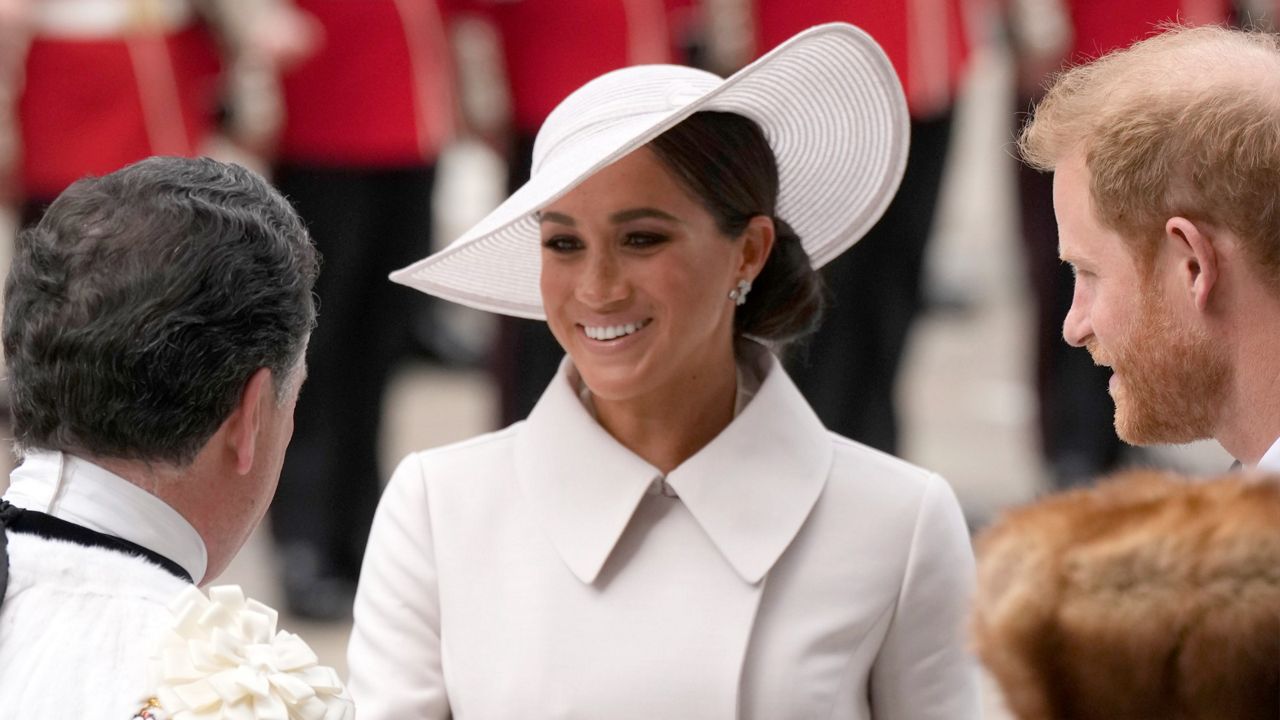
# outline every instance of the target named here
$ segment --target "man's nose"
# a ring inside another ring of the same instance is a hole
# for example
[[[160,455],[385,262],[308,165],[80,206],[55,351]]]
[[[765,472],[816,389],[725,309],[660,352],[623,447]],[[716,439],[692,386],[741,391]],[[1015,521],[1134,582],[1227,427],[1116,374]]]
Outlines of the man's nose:
[[[1087,301],[1077,283],[1073,295],[1072,303],[1063,323],[1063,337],[1068,344],[1075,347],[1081,347],[1085,345],[1092,335],[1091,323],[1089,319],[1089,309]]]

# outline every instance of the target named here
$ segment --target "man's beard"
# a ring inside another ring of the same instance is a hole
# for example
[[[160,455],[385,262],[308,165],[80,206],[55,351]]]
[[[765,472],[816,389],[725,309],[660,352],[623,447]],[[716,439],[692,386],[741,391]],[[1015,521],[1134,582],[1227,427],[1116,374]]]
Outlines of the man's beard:
[[[1137,445],[1189,442],[1213,436],[1230,377],[1229,365],[1222,353],[1215,350],[1209,337],[1198,329],[1179,327],[1170,315],[1161,311],[1162,297],[1147,295],[1124,342],[1109,354],[1092,341],[1088,348],[1096,363],[1113,367],[1118,380],[1112,394],[1116,404],[1115,425],[1118,436],[1127,443]]]

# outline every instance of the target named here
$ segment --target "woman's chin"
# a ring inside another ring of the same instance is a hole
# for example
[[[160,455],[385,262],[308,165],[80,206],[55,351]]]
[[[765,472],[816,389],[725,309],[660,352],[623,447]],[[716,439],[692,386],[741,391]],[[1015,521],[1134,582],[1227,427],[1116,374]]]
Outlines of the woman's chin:
[[[585,384],[594,399],[609,402],[624,401],[635,393],[636,378],[633,372],[628,372],[622,368],[595,369],[584,373],[580,367],[579,372]]]

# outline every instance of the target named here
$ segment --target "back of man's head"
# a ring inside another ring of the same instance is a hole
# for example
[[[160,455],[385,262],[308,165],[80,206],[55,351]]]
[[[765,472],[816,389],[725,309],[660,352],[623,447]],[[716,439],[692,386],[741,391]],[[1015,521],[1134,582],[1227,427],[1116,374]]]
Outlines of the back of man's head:
[[[1180,216],[1228,229],[1240,238],[1246,254],[1263,279],[1280,295],[1280,106],[1280,37],[1207,25],[1194,28],[1173,27],[1134,45],[1057,76],[1018,142],[1023,159],[1045,171],[1078,154],[1082,155],[1090,175],[1092,204],[1100,222],[1124,235],[1135,255],[1148,267],[1169,217]]]
[[[77,181],[52,204],[39,224],[20,232],[5,292],[3,334],[16,441],[21,449],[63,450],[93,457],[187,465],[234,408],[249,378],[261,367],[271,370],[278,399],[291,388],[315,318],[312,289],[317,272],[317,257],[306,230],[286,200],[257,175],[238,166],[205,159],[152,158],[99,178]]]

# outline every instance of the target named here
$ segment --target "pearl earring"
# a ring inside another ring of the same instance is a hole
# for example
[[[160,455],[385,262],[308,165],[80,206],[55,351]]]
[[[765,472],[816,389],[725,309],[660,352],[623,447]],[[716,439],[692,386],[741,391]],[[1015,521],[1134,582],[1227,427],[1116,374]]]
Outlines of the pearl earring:
[[[736,306],[742,306],[746,302],[748,294],[752,286],[749,280],[743,279],[738,282],[736,287],[728,293],[728,297],[734,302]]]

